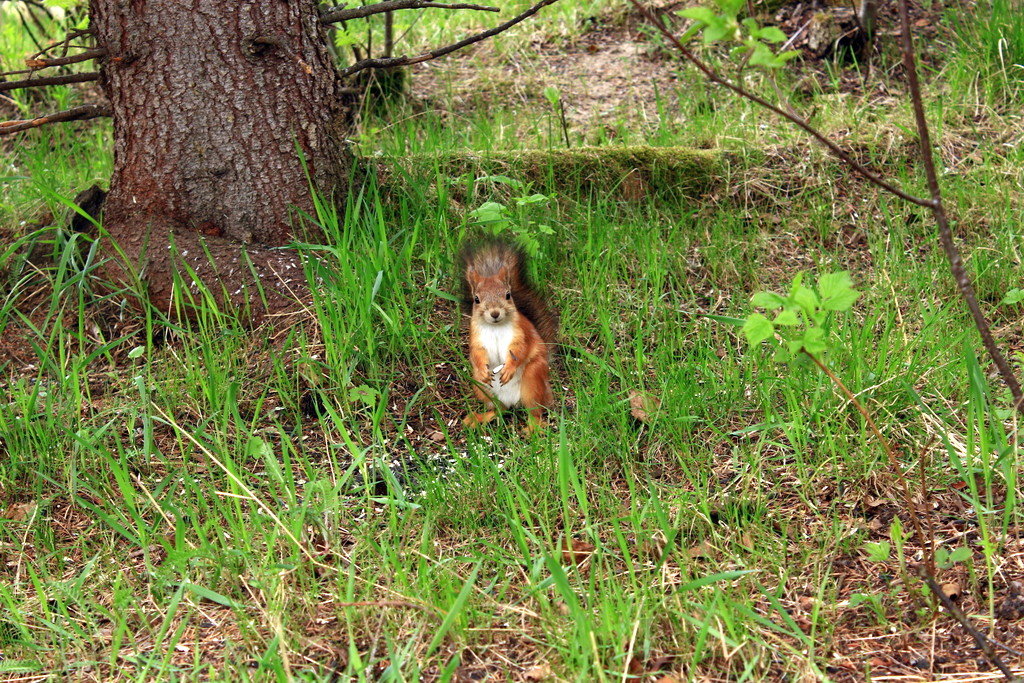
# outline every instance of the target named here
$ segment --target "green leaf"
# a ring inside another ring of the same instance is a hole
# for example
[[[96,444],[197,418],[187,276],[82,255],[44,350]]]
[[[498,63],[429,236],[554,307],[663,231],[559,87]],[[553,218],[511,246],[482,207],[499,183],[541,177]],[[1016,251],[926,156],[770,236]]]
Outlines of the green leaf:
[[[733,31],[732,27],[723,22],[707,26],[703,34],[703,41],[707,45],[729,37]]]
[[[781,296],[773,292],[756,292],[751,299],[751,304],[754,306],[774,310],[782,307],[786,300]]]
[[[1009,290],[1000,302],[999,305],[1015,305],[1024,301],[1024,289],[1014,288]]]
[[[865,544],[865,548],[868,554],[869,561],[876,562],[884,562],[889,559],[891,550],[891,544],[887,541],[882,541],[878,542],[869,542]]]
[[[746,0],[715,0],[724,13],[734,17],[745,7]]]
[[[763,315],[759,313],[754,313],[747,317],[742,329],[750,345],[756,345],[774,336],[774,327],[771,322]]]
[[[779,313],[773,321],[773,324],[783,326],[793,326],[801,324],[799,318],[795,310],[791,308],[787,308]]]
[[[493,202],[486,202],[479,207],[469,212],[469,215],[478,222],[483,223],[490,223],[507,221],[507,208],[501,203]]]
[[[679,11],[677,14],[681,16],[699,21],[709,25],[719,20],[719,16],[712,10],[706,7],[695,7]]]
[[[214,591],[198,585],[186,582],[181,585],[188,590],[199,597],[224,606],[239,610],[244,609],[243,605],[221,594]]]
[[[264,458],[269,455],[273,455],[273,448],[267,441],[257,436],[251,436],[248,440],[246,448],[246,456],[249,458]]]
[[[544,88],[543,93],[545,97],[554,108],[559,102],[561,97],[559,89],[552,86],[547,86],[549,87]]]
[[[135,346],[128,354],[128,358],[133,359],[138,358],[144,354],[146,347],[144,346]]]
[[[536,193],[528,196],[516,198],[517,205],[522,206],[532,204],[548,202],[549,197],[543,194]]]
[[[731,317],[712,314],[697,314],[710,319],[719,322],[736,326],[743,326],[746,321],[742,318]]]
[[[821,328],[813,327],[805,331],[801,341],[803,349],[812,354],[817,355],[827,350],[827,345],[824,339],[824,332]]]
[[[752,51],[749,64],[756,66],[775,66],[775,56],[767,46],[763,43],[752,41],[748,43]]]
[[[813,314],[819,303],[818,298],[811,289],[801,284],[797,284],[793,289],[790,296],[793,301],[802,308],[810,316]]]
[[[818,289],[823,299],[827,299],[853,287],[853,283],[848,271],[838,271],[840,272],[829,273],[821,275],[818,281]]]
[[[801,50],[792,50],[781,53],[776,56],[777,61],[781,64],[785,64],[785,62],[789,61],[801,55]]]
[[[348,394],[349,400],[358,401],[370,407],[375,406],[380,395],[378,391],[366,385],[358,385],[350,388]]]
[[[950,553],[948,559],[950,563],[962,562],[972,558],[973,554],[972,550],[968,547],[958,547]]]
[[[774,26],[767,26],[760,29],[757,37],[768,42],[775,43],[784,42],[788,37],[778,28]]]

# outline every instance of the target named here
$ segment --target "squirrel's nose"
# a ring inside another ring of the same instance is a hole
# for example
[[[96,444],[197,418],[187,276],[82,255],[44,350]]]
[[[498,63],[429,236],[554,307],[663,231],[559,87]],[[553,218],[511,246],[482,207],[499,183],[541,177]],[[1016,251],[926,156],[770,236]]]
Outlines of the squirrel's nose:
[[[500,311],[494,310],[493,309],[490,313],[491,317],[495,320],[497,320],[498,319],[500,315]]]

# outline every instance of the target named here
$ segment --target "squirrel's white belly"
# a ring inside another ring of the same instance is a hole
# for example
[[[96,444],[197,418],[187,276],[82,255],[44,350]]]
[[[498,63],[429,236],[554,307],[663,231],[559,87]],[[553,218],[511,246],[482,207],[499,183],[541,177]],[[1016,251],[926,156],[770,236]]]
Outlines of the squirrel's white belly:
[[[509,359],[508,349],[512,342],[515,330],[510,320],[498,325],[488,324],[481,324],[479,330],[479,340],[488,353],[488,367],[492,374],[490,388],[494,398],[506,407],[511,407],[519,403],[521,399],[521,383],[524,367],[520,365],[510,382],[501,385],[499,377],[501,370]]]

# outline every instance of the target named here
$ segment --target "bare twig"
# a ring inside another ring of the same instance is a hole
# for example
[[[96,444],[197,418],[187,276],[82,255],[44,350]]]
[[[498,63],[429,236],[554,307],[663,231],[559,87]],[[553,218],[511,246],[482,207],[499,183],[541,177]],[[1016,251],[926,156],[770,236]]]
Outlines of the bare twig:
[[[963,627],[971,636],[992,664],[997,667],[1008,681],[1020,681],[998,655],[986,636],[973,627],[961,610],[945,593],[932,574],[922,565],[919,569],[919,575],[929,588],[938,598],[945,608]]]
[[[25,60],[26,65],[32,69],[38,69],[72,64],[99,58],[105,56],[108,51],[104,48],[92,48],[74,55],[49,59],[40,59],[30,58]]]
[[[964,267],[961,255],[954,241],[943,204],[932,152],[932,147],[916,69],[912,37],[910,32],[909,13],[906,0],[901,0],[899,6],[903,59],[920,139],[921,155],[928,186],[932,199],[930,207],[939,229],[939,239],[949,262],[952,273],[962,297],[967,305],[986,349],[1013,398],[1014,407],[1024,415],[1024,393],[1015,374],[996,344],[987,321],[977,301],[971,280]]]
[[[475,4],[434,2],[429,0],[386,0],[386,1],[358,7],[333,9],[322,13],[320,23],[332,23],[354,19],[362,18],[380,13],[403,9],[435,8],[459,10],[463,9],[495,12],[499,12],[500,8]]]
[[[371,68],[391,68],[419,63],[440,57],[472,44],[486,39],[502,32],[521,22],[557,0],[542,0],[522,13],[506,22],[486,31],[479,33],[447,46],[411,57],[404,56],[386,59],[365,59],[358,62],[341,71],[343,77],[349,76],[359,71]]]
[[[86,82],[99,80],[99,76],[98,72],[81,73],[42,77],[38,78],[32,78],[16,81],[0,81],[0,92],[18,89]]]
[[[881,178],[856,161],[844,150],[826,137],[801,117],[774,105],[746,89],[723,78],[710,66],[701,60],[688,48],[645,6],[638,0],[631,0],[632,4],[642,13],[683,56],[695,66],[713,83],[720,85],[790,121],[809,134],[862,177],[895,195],[907,201],[920,206],[931,208],[933,203],[931,199],[918,197],[907,193]]]
[[[831,369],[813,354],[803,350],[804,354],[811,359],[818,368],[823,372],[858,411],[864,419],[870,430],[879,441],[900,486],[902,495],[917,539],[923,549],[926,545],[927,541],[925,537],[916,506],[911,495],[910,490],[897,455],[897,450],[885,437],[880,430],[869,412],[853,393]],[[934,556],[929,554],[926,558],[926,565],[929,571],[934,573]]]
[[[62,40],[56,41],[52,44],[42,49],[31,56],[30,59],[40,58],[45,54],[59,47],[62,48],[61,53],[61,57],[66,56],[71,41],[84,36],[93,34],[93,30],[88,28],[71,31]]]
[[[84,120],[112,115],[112,108],[108,105],[84,105],[34,119],[0,122],[0,136],[11,134],[53,123],[80,120]]]

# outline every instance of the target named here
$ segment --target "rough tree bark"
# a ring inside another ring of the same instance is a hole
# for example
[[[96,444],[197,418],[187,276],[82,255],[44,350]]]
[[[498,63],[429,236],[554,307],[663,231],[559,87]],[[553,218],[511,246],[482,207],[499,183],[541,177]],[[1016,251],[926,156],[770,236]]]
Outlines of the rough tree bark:
[[[103,213],[104,227],[128,257],[108,260],[105,275],[116,281],[131,281],[137,272],[151,302],[162,309],[170,306],[175,271],[196,290],[192,271],[221,299],[240,306],[250,301],[255,318],[294,308],[294,299],[305,299],[305,280],[296,253],[274,249],[301,237],[295,208],[313,213],[308,181],[295,149],[301,149],[314,184],[327,194],[342,189],[351,163],[343,142],[352,122],[350,103],[329,54],[315,3],[308,0],[190,0],[90,0],[90,13],[97,46],[107,51],[100,64],[100,84],[112,107],[114,134],[114,169]],[[255,275],[265,292],[263,301],[251,291]]]
[[[353,162],[343,142],[352,127],[356,90],[344,86],[344,79],[366,69],[393,68],[437,58],[511,28],[557,0],[543,0],[497,26],[431,51],[409,56],[360,59],[339,72],[330,55],[326,27],[332,23],[398,10],[425,9],[499,11],[496,7],[431,0],[388,0],[355,8],[336,7],[321,13],[313,0],[89,0],[91,25],[26,59],[27,68],[0,74],[0,91],[98,79],[110,104],[88,105],[27,120],[0,122],[0,136],[59,122],[113,116],[114,169],[103,210],[108,249],[101,273],[114,284],[140,285],[140,295],[174,315],[190,317],[189,299],[204,285],[222,306],[246,312],[251,321],[301,309],[310,296],[299,255],[280,248],[296,240],[316,238],[297,215],[314,213],[309,181],[324,195],[343,198]],[[98,59],[99,72],[41,77],[36,72],[55,66]],[[93,37],[95,48],[66,57],[72,38]],[[11,75],[25,76],[16,81],[2,81]]]

